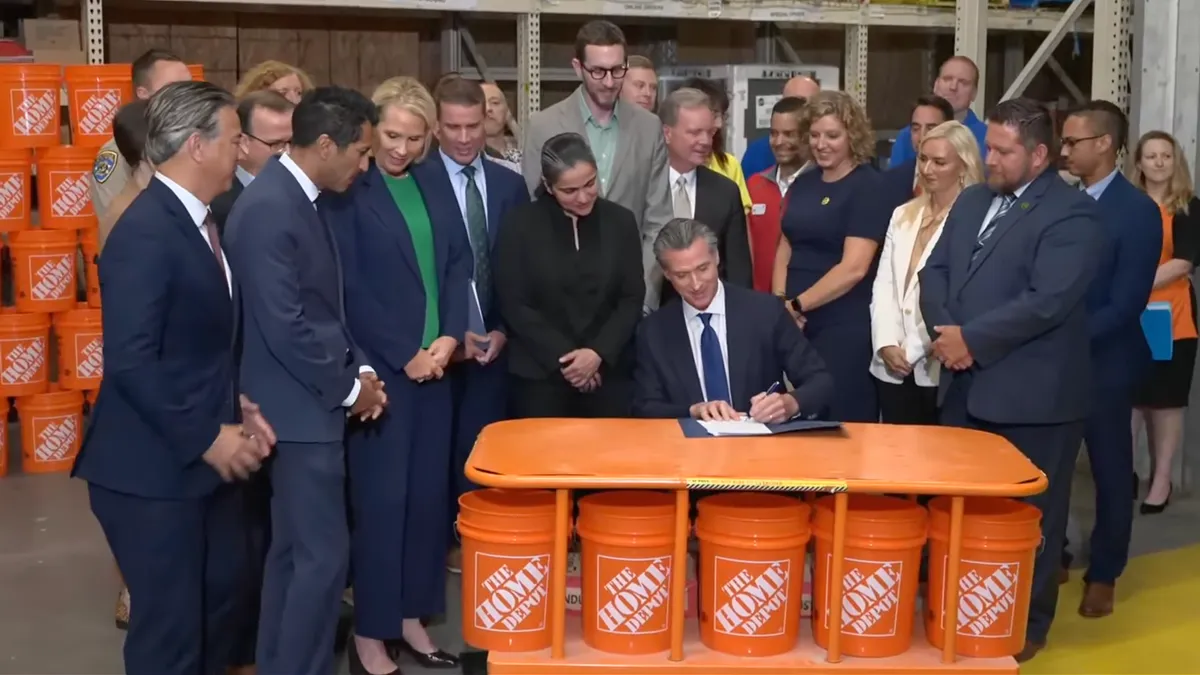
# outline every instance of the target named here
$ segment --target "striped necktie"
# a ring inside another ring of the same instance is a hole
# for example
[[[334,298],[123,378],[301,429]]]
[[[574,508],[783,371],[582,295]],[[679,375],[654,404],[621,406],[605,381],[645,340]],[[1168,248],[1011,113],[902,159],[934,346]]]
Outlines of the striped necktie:
[[[1001,204],[995,215],[987,224],[979,234],[972,255],[972,262],[974,262],[983,248],[986,242],[993,234],[998,223],[1009,211],[1015,203],[1017,198],[1013,193],[1003,195]]]

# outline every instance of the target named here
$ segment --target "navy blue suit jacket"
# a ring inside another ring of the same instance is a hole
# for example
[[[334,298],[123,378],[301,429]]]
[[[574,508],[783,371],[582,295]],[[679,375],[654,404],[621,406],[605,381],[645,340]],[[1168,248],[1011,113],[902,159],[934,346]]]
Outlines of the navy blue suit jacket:
[[[1051,424],[1081,420],[1088,414],[1091,398],[1090,336],[1085,298],[1106,239],[1094,200],[1061,180],[1053,170],[1046,170],[1030,184],[997,226],[973,262],[972,253],[995,194],[985,183],[967,188],[951,208],[941,236],[920,274],[922,312],[932,337],[936,339],[935,326],[959,326],[974,362],[966,410],[977,419],[1004,424]],[[944,368],[940,382],[941,397],[958,374]]]
[[[407,225],[378,169],[373,164],[346,194],[332,196],[322,204],[337,241],[344,271],[347,323],[370,362],[402,377],[404,368],[422,346],[426,299],[425,288],[412,238]],[[431,213],[438,289],[440,334],[461,341],[467,329],[467,306],[463,301],[468,295],[471,264],[471,251],[466,231],[443,218],[434,220]],[[433,199],[425,196],[426,210],[434,211]],[[424,196],[426,190],[414,175],[413,179]]]
[[[887,190],[887,197],[892,203],[892,210],[909,201],[913,198],[914,179],[917,161],[915,157],[901,164],[886,170],[882,175],[882,180]]]
[[[513,207],[530,201],[530,195],[520,174],[485,158],[482,162],[486,184],[486,206],[491,259],[494,267],[497,236],[506,213]],[[458,204],[450,177],[440,156],[435,149],[426,160],[410,168],[410,172],[418,181],[425,196],[431,219],[436,223],[443,223],[457,228],[466,235],[467,231],[465,220]],[[484,319],[488,331],[504,329],[493,282],[490,299],[480,299],[490,309]],[[468,249],[469,276],[474,279],[474,257]],[[463,291],[462,302],[467,302],[467,291]]]
[[[343,322],[341,267],[333,237],[296,178],[278,160],[273,158],[239,197],[228,218],[224,239],[242,302],[243,348],[239,374],[242,390],[259,405],[282,442],[340,443],[344,436],[346,415],[341,402],[350,394],[364,361]]]
[[[218,435],[221,424],[236,422],[233,340],[234,314],[227,282],[209,246],[183,204],[166,185],[156,179],[131,204],[112,231],[99,262],[103,320],[105,373],[87,432],[72,474],[105,488],[126,494],[158,499],[196,498],[210,493],[222,483],[219,475],[201,458]]]
[[[751,398],[787,378],[796,388],[792,393],[798,401],[801,413],[823,410],[832,394],[834,382],[822,359],[805,338],[802,331],[775,296],[724,283],[729,380],[733,406],[738,412],[749,412]],[[637,330],[636,345],[635,388],[633,411],[635,416],[647,418],[687,418],[691,406],[704,400],[680,299],[676,298],[641,321]]]
[[[1095,384],[1103,388],[1115,387],[1127,390],[1139,380],[1150,361],[1150,351],[1139,319],[1148,302],[1161,252],[1163,232],[1160,210],[1152,199],[1118,172],[1098,200],[1102,224],[1108,236],[1108,242],[1099,260],[1098,272],[1087,295],[1095,379]]]

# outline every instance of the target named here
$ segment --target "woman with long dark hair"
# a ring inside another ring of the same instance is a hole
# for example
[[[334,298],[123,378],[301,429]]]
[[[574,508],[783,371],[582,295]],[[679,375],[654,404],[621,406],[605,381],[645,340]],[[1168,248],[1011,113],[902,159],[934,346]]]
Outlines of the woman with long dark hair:
[[[645,295],[639,228],[632,211],[599,197],[596,160],[585,139],[577,133],[562,133],[547,140],[541,154],[542,183],[534,201],[509,211],[498,237],[495,279],[501,317],[507,326],[511,391],[510,406],[514,417],[627,417],[631,403],[632,340]]]

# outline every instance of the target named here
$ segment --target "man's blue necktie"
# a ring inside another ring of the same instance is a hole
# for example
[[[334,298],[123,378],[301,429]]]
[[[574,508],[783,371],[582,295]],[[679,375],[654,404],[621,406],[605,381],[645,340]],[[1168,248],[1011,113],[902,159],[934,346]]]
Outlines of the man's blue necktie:
[[[732,405],[720,341],[710,322],[712,317],[712,313],[699,313],[699,317],[703,325],[700,343],[701,360],[707,401],[716,401],[723,400]]]

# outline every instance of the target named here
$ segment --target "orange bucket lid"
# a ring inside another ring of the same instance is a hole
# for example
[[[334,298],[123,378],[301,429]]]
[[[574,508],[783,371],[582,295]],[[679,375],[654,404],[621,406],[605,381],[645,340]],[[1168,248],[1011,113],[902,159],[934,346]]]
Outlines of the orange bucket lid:
[[[84,302],[77,305],[76,309],[70,310],[53,315],[53,324],[73,325],[100,325],[102,318],[102,313],[100,309],[91,308]]]
[[[52,319],[48,314],[38,313],[20,313],[16,307],[2,307],[0,311],[0,328],[11,330],[19,330],[48,329]]]
[[[77,241],[77,236],[74,230],[56,230],[35,228],[35,229],[17,231],[10,234],[10,245],[14,247],[49,245],[75,245]]]
[[[13,164],[28,164],[32,162],[33,154],[31,150],[27,148],[0,148],[0,163]]]
[[[86,161],[91,165],[98,153],[98,149],[94,147],[67,145],[38,148],[35,155],[35,162],[76,161]]]
[[[902,498],[865,494],[849,494],[848,501],[846,533],[848,537],[864,539],[898,539],[921,538],[926,536],[928,517],[926,510],[918,504]],[[834,529],[835,502],[836,496],[830,495],[817,500],[815,507],[814,530],[830,537]]]
[[[63,77],[67,80],[109,78],[132,80],[132,67],[128,64],[97,64],[95,65],[68,65],[63,67]]]
[[[580,531],[588,530],[626,536],[653,535],[670,535],[675,529],[675,496],[664,492],[636,490],[619,490],[592,494],[580,499],[578,525]]]
[[[697,504],[698,514],[696,524],[697,530],[702,529],[736,534],[750,538],[775,538],[799,536],[807,536],[809,528],[810,507],[798,499],[778,494],[747,492],[727,492],[703,498]]]
[[[1015,499],[995,497],[965,497],[964,502],[963,532],[974,539],[997,540],[1023,540],[1040,538],[1042,513],[1037,507]],[[930,515],[930,533],[950,533],[952,497],[941,496],[931,500],[928,506]]]
[[[17,400],[17,408],[23,408],[27,411],[36,409],[41,410],[59,410],[72,408],[76,406],[82,406],[84,402],[84,396],[81,391],[73,390],[59,390],[22,397]]]
[[[555,493],[548,490],[506,490],[485,488],[465,493],[459,497],[459,519],[479,528],[502,532],[543,532],[554,528],[555,508]]]
[[[8,64],[0,65],[0,80],[9,81],[25,79],[58,79],[62,74],[62,67],[55,64],[43,64],[29,63],[27,64]]]

